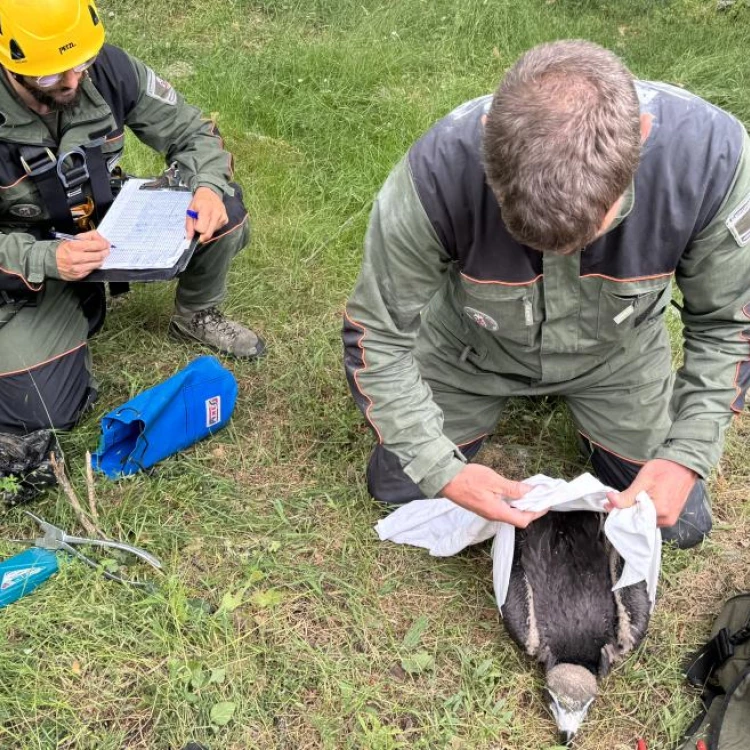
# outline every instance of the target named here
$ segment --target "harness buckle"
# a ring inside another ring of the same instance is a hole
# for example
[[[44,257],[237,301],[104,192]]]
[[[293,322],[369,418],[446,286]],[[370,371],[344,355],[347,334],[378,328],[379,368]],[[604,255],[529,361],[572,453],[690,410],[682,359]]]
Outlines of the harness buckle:
[[[49,148],[45,148],[27,157],[21,156],[20,160],[26,174],[32,178],[45,173],[54,168],[57,164],[57,158]]]
[[[89,179],[89,171],[86,159],[86,155],[83,149],[77,147],[60,156],[57,162],[57,173],[60,181],[66,190],[77,188]],[[66,168],[65,163],[68,159],[72,162],[71,166]],[[80,160],[80,164],[76,164],[76,157]]]

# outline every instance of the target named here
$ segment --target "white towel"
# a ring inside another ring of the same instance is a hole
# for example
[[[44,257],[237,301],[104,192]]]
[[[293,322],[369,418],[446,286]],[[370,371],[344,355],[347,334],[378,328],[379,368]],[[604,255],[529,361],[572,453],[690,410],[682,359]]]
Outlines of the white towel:
[[[493,537],[493,583],[498,609],[504,605],[509,585],[515,539],[515,528],[509,524],[487,520],[445,498],[414,500],[399,508],[374,526],[380,539],[426,548],[432,556],[452,556],[468,546]],[[605,535],[624,560],[623,572],[613,591],[645,580],[652,610],[655,602],[661,558],[661,534],[656,524],[656,511],[651,499],[644,491],[637,496],[635,505],[625,509],[614,509],[609,513],[604,525]],[[523,481],[534,487],[523,498],[510,502],[514,508],[535,511],[549,509],[562,512],[576,510],[603,511],[607,492],[612,490],[587,472],[570,482],[538,474]]]

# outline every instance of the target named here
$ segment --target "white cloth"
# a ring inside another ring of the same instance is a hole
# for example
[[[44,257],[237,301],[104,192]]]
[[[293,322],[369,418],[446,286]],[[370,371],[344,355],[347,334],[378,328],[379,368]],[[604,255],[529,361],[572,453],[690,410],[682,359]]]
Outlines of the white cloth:
[[[468,546],[493,537],[493,583],[498,609],[504,605],[509,585],[515,541],[515,528],[509,524],[487,520],[445,498],[414,500],[400,507],[374,527],[380,539],[425,548],[434,556],[452,556]],[[655,602],[661,558],[661,534],[656,524],[656,510],[648,493],[640,492],[633,507],[609,511],[604,526],[604,533],[624,561],[623,571],[612,591],[646,580],[652,610]],[[587,472],[570,482],[537,474],[523,482],[535,486],[523,498],[510,502],[514,508],[535,511],[549,509],[561,512],[579,510],[603,512],[607,492],[612,490]]]

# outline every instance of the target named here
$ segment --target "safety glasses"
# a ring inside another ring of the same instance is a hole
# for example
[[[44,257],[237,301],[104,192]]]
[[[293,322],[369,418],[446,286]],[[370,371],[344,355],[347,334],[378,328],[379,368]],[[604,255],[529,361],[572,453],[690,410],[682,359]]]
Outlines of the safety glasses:
[[[67,70],[59,73],[36,77],[31,79],[41,88],[49,88],[54,86],[60,82],[68,71]],[[96,55],[88,60],[70,69],[73,72],[79,74],[84,72],[92,66],[98,57]]]

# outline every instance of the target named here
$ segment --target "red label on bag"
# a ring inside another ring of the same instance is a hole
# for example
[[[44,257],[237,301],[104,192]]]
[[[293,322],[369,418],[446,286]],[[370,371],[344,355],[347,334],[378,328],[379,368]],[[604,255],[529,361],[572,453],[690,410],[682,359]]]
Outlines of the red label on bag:
[[[217,424],[221,421],[221,396],[216,396],[206,400],[206,427],[209,428]]]

